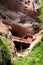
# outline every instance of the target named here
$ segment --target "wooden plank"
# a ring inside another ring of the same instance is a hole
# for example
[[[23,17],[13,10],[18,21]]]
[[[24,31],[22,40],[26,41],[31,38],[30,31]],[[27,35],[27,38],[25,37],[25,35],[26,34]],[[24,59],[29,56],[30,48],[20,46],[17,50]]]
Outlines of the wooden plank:
[[[28,44],[32,44],[25,39],[17,37],[13,37],[12,40],[18,42],[22,43],[23,45],[23,43]]]

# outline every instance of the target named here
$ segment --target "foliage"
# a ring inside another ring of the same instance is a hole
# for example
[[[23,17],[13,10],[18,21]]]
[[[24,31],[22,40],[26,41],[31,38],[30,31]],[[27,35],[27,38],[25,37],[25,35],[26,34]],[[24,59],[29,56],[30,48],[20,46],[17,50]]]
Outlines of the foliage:
[[[41,41],[43,42],[43,35],[42,33],[42,37]]]
[[[6,40],[4,37],[0,36],[0,65],[10,65],[11,61],[11,56],[10,49]]]
[[[40,6],[40,13],[39,18],[42,24],[43,24],[43,1]]]

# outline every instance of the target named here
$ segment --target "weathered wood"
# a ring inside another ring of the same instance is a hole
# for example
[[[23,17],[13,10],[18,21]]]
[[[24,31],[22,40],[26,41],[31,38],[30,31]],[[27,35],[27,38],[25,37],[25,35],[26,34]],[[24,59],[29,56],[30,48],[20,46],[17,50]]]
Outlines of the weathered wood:
[[[20,44],[20,51],[22,55],[22,44]]]
[[[24,44],[22,43],[29,44],[31,43],[29,42],[25,39],[17,37],[13,36],[15,37],[12,37],[12,40],[16,42],[20,42],[18,43],[22,44],[20,43]]]

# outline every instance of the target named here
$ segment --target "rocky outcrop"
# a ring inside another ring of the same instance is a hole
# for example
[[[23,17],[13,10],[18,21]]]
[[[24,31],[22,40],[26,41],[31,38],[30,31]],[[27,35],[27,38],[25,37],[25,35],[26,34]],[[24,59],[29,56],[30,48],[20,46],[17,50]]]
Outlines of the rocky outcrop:
[[[39,9],[39,6],[41,2],[41,0],[12,0],[14,1],[10,0],[0,0],[1,3],[4,3],[5,7],[6,7],[13,10],[17,11],[21,11],[28,14],[32,16],[33,15],[34,17],[34,13],[36,17],[38,14],[37,10]]]
[[[41,0],[12,0],[14,1],[10,0],[0,0],[0,2],[5,4],[6,5],[10,8],[12,9],[16,7],[16,6],[20,8],[18,9],[22,8],[21,9],[23,8],[22,5],[27,9],[31,10],[35,9],[39,9],[38,8],[40,4]],[[16,5],[15,6],[15,4],[16,4]],[[20,6],[19,7],[19,5],[20,5]]]
[[[12,58],[16,56],[17,54],[16,55],[17,51],[15,45],[11,39],[7,39],[8,44],[10,48],[10,50],[12,54],[11,53],[12,57]]]
[[[16,57],[16,50],[15,45],[11,39],[11,35],[12,37],[11,33],[5,25],[0,21],[0,35],[4,36],[5,37],[6,37],[8,44],[10,48],[12,55],[12,59],[15,55]]]
[[[16,54],[16,50],[17,51],[15,46],[16,46],[17,43],[18,47],[20,46],[20,47],[21,53],[22,51],[22,43],[25,47],[25,44],[27,44],[31,45],[29,44],[33,42],[33,35],[38,32],[39,32],[40,27],[35,18],[38,18],[36,17],[40,14],[37,12],[37,10],[39,7],[39,1],[37,4],[36,0],[35,1],[33,0],[17,0],[19,1],[15,0],[11,1],[13,0],[0,0],[0,1],[4,6],[5,4],[5,8],[3,5],[2,8],[0,10],[0,17],[3,22],[3,24],[0,20],[0,35],[5,36],[8,42],[8,44],[10,48],[12,55],[13,58]],[[20,43],[20,45],[18,44]],[[37,0],[37,1],[38,1],[39,0]],[[7,8],[8,8],[8,9],[7,10]],[[10,10],[11,9],[13,10]],[[28,24],[28,25],[27,26],[27,24]]]

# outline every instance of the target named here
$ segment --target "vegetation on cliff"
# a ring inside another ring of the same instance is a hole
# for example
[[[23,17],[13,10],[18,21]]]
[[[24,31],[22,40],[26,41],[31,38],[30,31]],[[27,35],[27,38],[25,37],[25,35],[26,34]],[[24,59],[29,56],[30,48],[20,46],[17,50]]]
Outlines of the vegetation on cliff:
[[[43,1],[40,5],[40,13],[39,18],[42,24],[43,24]]]
[[[0,65],[10,65],[11,61],[11,54],[10,49],[6,40],[5,37],[0,36]]]

